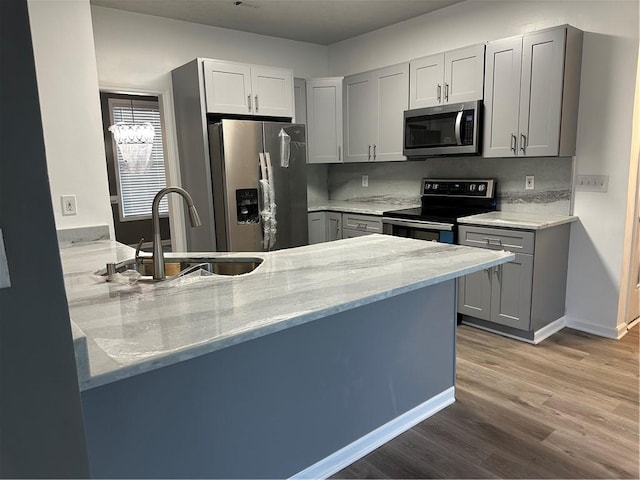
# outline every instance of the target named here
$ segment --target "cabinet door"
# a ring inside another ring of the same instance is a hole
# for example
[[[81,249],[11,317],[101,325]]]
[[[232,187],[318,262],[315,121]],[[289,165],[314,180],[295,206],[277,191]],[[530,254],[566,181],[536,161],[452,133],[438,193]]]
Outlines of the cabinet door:
[[[483,99],[484,77],[484,68],[485,64],[484,55],[485,49],[484,45],[474,46],[450,51],[445,53],[444,62],[444,84],[443,99],[445,103],[455,103],[479,100]]]
[[[559,151],[560,127],[562,104],[563,75],[565,42],[565,28],[554,30],[524,36],[523,41],[522,76],[521,83],[519,129],[519,155],[532,156],[557,156]]]
[[[337,240],[342,238],[342,214],[337,212],[327,212],[326,214],[327,228],[326,226],[327,233],[326,237],[328,241],[332,241]]]
[[[413,109],[418,108],[436,106],[442,103],[444,70],[444,54],[439,54],[414,60],[410,64],[410,91],[409,108]]]
[[[492,274],[491,269],[486,269],[459,278],[458,283],[458,313],[489,321],[491,317],[491,298]]]
[[[251,83],[253,98],[253,109],[255,115],[285,117],[293,118],[293,75],[291,70],[283,69],[251,66]]]
[[[251,71],[250,66],[231,62],[224,62],[212,60],[203,61],[207,113],[253,114],[251,90]]]
[[[342,117],[342,95],[343,91],[342,78],[327,78],[323,79],[307,79],[307,137],[308,163],[338,163],[342,161],[342,136],[343,132]]]
[[[522,38],[514,38],[490,43],[486,47],[485,85],[484,92],[485,100],[483,152],[483,157],[511,157],[516,156],[517,149],[518,121],[520,88],[520,74],[522,59]]]
[[[407,159],[403,154],[403,135],[404,111],[408,109],[409,89],[409,65],[405,64],[384,68],[374,72],[374,104],[376,108],[374,124],[375,132],[374,131],[373,161],[401,161]]]
[[[308,214],[308,226],[309,244],[314,244],[321,243],[326,241],[326,228],[327,224],[325,212],[312,212]]]
[[[344,85],[344,162],[367,162],[373,159],[374,114],[373,77],[370,72],[344,78]]]
[[[294,118],[292,122],[302,124],[307,124],[306,92],[306,82],[304,79],[296,78],[294,80]]]
[[[523,330],[529,330],[531,317],[531,305],[533,281],[533,255],[523,254],[515,254],[515,260],[497,267],[492,279],[491,300],[491,321],[496,323]]]

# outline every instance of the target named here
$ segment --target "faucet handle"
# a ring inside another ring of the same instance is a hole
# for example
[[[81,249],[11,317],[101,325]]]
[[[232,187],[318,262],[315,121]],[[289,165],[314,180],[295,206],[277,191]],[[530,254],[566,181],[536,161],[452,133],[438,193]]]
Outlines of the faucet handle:
[[[142,237],[139,241],[137,246],[135,254],[135,258],[136,264],[141,264],[140,258],[139,253],[140,255],[140,250],[145,239]]]

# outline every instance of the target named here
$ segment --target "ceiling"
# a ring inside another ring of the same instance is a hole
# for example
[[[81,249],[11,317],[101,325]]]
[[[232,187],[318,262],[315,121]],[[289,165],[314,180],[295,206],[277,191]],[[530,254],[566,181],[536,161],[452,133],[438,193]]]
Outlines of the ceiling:
[[[92,5],[169,18],[190,22],[323,45],[328,45],[452,5],[464,0],[241,0],[89,0]]]

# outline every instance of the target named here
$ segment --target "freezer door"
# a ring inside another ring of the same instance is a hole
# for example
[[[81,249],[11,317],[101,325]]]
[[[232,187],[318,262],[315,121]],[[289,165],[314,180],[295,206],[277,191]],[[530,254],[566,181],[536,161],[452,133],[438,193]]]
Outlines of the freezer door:
[[[218,127],[221,131],[218,145],[211,144],[212,181],[214,204],[217,251],[262,251],[262,229],[259,213],[259,153],[263,152],[262,122],[231,120],[223,120]],[[214,134],[210,138],[217,138]]]
[[[304,125],[264,122],[264,151],[270,155],[273,168],[273,176],[270,180],[275,193],[276,215],[276,240],[271,250],[308,245],[307,194],[306,163],[306,134]]]

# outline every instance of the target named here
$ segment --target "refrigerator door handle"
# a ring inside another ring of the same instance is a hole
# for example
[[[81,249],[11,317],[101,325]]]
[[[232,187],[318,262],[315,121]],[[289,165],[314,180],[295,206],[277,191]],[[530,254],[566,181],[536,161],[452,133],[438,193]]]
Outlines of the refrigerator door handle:
[[[275,194],[274,184],[272,183],[273,175],[273,168],[269,151],[265,153],[267,171],[267,177],[269,193],[269,205],[268,209],[269,217],[269,251],[275,246],[277,230],[276,209]]]
[[[258,196],[262,198],[262,206],[259,205],[259,210],[262,224],[263,240],[263,250],[268,251],[270,246],[270,214],[269,210],[270,206],[270,193],[268,177],[268,172],[264,153],[260,152],[259,155],[259,163],[262,178],[259,181],[259,186],[262,194]]]

